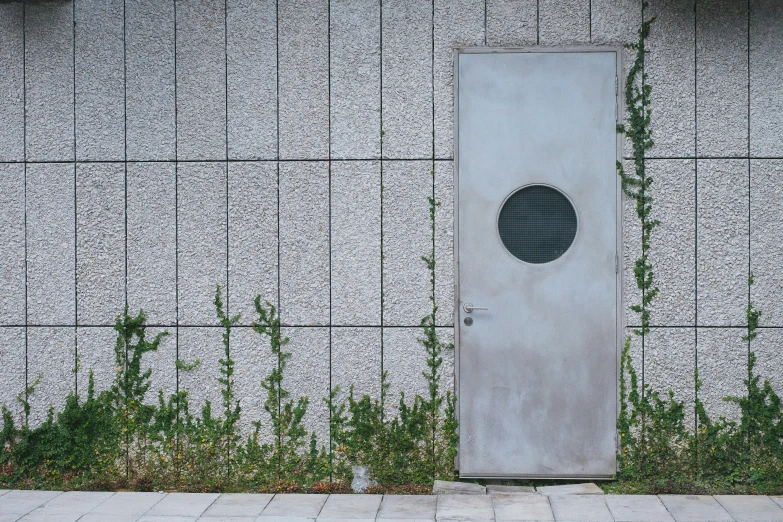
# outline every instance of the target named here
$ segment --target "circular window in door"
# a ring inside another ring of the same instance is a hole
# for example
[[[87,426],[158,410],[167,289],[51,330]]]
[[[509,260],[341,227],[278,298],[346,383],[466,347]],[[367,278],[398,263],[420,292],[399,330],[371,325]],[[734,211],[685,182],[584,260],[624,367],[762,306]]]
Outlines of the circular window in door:
[[[540,264],[551,262],[562,256],[571,246],[575,238],[577,230],[577,216],[573,204],[563,193],[552,187],[544,185],[529,185],[514,192],[506,199],[501,208],[498,219],[498,230],[500,238],[505,247],[513,256],[527,263]]]

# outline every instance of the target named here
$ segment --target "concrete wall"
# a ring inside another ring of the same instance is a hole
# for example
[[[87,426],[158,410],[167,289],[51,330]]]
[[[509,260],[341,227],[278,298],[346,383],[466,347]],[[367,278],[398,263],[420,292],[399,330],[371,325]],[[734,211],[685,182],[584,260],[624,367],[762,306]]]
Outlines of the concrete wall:
[[[258,416],[264,399],[259,383],[270,363],[265,346],[249,329],[255,294],[279,304],[292,352],[287,382],[292,392],[311,396],[309,426],[325,434],[328,413],[319,399],[337,384],[377,394],[382,370],[388,370],[393,393],[423,391],[424,354],[417,342],[419,321],[428,311],[428,274],[420,258],[431,247],[427,199],[433,192],[443,202],[436,219],[438,323],[445,338],[452,337],[452,47],[615,44],[632,41],[643,12],[638,0],[227,0],[78,0],[69,2],[0,5],[0,368],[0,398],[16,409],[14,397],[40,373],[43,378],[32,400],[35,423],[71,389],[86,390],[87,368],[94,368],[99,388],[109,385],[113,370],[113,321],[124,305],[145,310],[154,329],[173,333],[153,357],[155,389],[190,389],[194,403],[218,399],[217,364],[222,348],[212,301],[215,283],[226,287],[229,312],[244,315],[231,343],[244,410]],[[783,10],[777,0],[652,0],[644,16],[656,16],[646,68],[653,91],[655,146],[649,153],[648,168],[655,180],[656,215],[663,222],[654,235],[652,257],[662,294],[655,304],[653,334],[633,353],[646,382],[693,402],[693,366],[698,363],[710,412],[732,414],[720,396],[741,391],[748,345],[741,342],[749,270],[758,276],[751,297],[763,311],[763,330],[754,345],[762,370],[781,389],[783,254],[783,93]],[[626,305],[639,301],[630,270],[640,248],[640,233],[629,203],[626,207],[624,262]],[[187,361],[200,358],[203,364],[194,374],[175,371],[176,355]],[[451,373],[454,359],[447,354],[445,368]],[[627,311],[629,326],[638,320]]]

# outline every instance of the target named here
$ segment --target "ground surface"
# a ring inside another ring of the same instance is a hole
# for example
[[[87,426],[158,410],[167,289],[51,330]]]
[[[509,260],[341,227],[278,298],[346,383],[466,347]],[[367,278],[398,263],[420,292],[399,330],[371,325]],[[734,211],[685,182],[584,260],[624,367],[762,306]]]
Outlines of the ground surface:
[[[39,522],[189,522],[193,521],[218,522],[258,522],[419,521],[588,521],[649,522],[653,521],[700,522],[734,522],[783,521],[783,497],[751,496],[699,496],[561,495],[548,497],[536,494],[456,495],[427,496],[359,495],[235,494],[96,492],[0,491],[0,522],[32,521]]]

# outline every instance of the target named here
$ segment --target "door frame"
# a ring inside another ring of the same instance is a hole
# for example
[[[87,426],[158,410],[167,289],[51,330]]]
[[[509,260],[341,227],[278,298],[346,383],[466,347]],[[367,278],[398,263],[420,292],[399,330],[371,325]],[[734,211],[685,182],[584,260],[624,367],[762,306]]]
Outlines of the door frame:
[[[460,287],[459,236],[459,56],[463,54],[536,53],[615,53],[616,119],[618,125],[624,118],[624,81],[623,46],[617,46],[589,45],[591,46],[569,46],[547,47],[532,46],[512,47],[463,47],[453,49],[453,198],[453,214],[454,296],[453,311],[455,359],[454,364],[454,381],[456,401],[456,417],[459,422],[460,406]],[[625,313],[623,305],[623,195],[619,174],[616,181],[616,311],[616,362],[615,381],[616,411],[615,418],[619,415],[620,403],[619,391],[620,361],[624,341]],[[547,479],[582,479],[613,478],[605,477],[561,474],[545,477]],[[622,162],[623,156],[624,135],[616,133],[616,160]],[[518,475],[508,475],[486,476],[486,478],[543,478],[538,476]],[[615,446],[619,449],[619,441],[615,431]],[[455,464],[459,471],[459,452]],[[460,474],[460,478],[485,478],[464,476]],[[458,435],[461,431],[461,425],[458,421]]]

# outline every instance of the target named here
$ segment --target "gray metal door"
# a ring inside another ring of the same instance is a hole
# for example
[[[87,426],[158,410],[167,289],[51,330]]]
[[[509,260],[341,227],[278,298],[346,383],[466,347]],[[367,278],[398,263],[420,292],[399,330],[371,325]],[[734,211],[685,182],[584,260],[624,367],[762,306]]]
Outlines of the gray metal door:
[[[459,464],[462,477],[607,477],[615,473],[617,390],[619,276],[617,266],[619,227],[619,191],[615,165],[618,150],[616,77],[618,52],[598,49],[561,52],[516,51],[488,53],[486,49],[456,53],[457,262],[458,386],[460,433]]]

